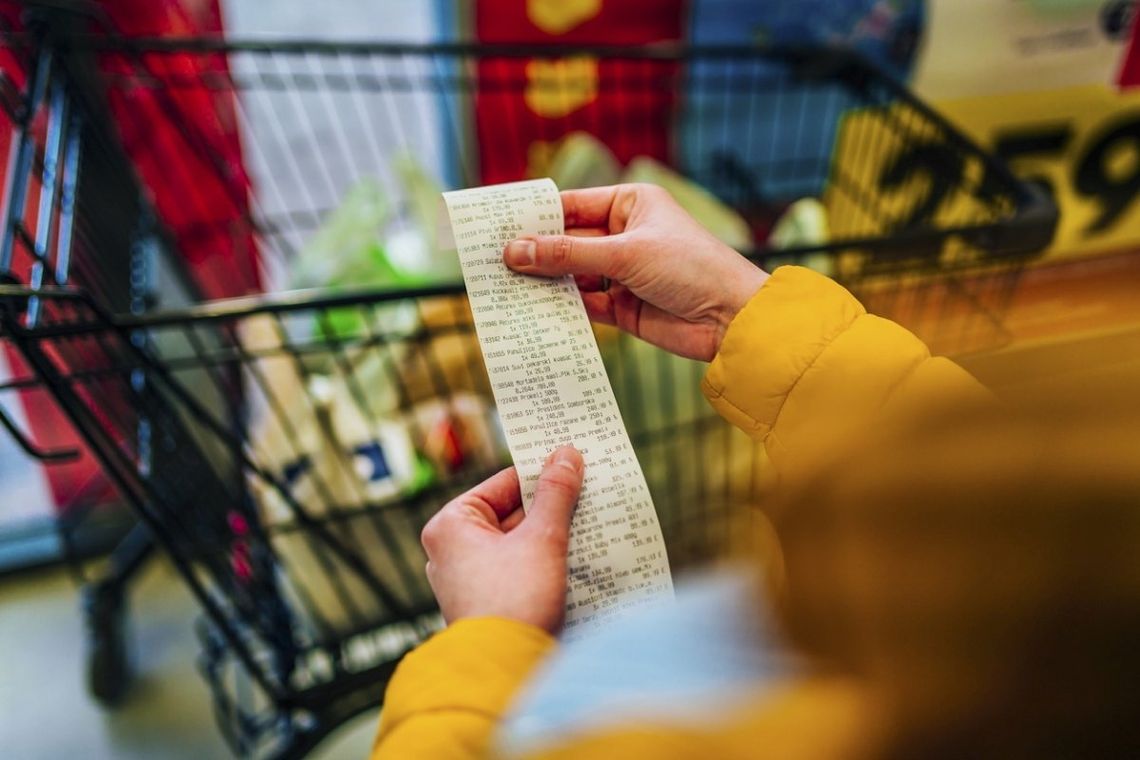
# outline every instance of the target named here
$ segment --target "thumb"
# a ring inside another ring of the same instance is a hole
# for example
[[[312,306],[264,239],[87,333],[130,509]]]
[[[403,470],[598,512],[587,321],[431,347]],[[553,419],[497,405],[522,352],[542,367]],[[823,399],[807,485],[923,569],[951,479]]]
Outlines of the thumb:
[[[577,503],[583,479],[584,462],[581,454],[571,446],[563,446],[553,452],[547,460],[539,477],[530,509],[521,526],[567,542],[572,515]]]
[[[511,268],[521,273],[546,276],[559,276],[567,274],[602,276],[620,280],[625,239],[620,234],[596,237],[584,237],[565,235],[541,236],[520,238],[508,244],[504,252],[504,262]]]

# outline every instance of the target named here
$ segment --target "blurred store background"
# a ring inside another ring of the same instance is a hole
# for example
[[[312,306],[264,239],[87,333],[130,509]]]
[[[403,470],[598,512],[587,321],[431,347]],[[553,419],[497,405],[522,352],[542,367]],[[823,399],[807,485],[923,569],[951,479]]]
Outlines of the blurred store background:
[[[1080,349],[1093,365],[1136,361],[1140,353],[1140,148],[1140,65],[1136,5],[1132,0],[476,0],[376,0],[315,4],[301,0],[105,0],[86,4],[128,38],[217,36],[276,44],[288,40],[564,44],[827,45],[853,47],[902,82],[967,135],[1052,199],[1060,213],[1052,240],[1001,295],[1000,324],[980,342],[937,344],[953,312],[916,313],[913,327],[1001,392],[1015,372],[1055,351]],[[163,100],[125,90],[110,97],[109,114],[180,260],[149,274],[161,305],[352,282],[354,271],[320,271],[320,253],[350,245],[360,219],[371,219],[385,197],[548,174],[585,183],[631,179],[674,182],[670,167],[711,167],[749,177],[752,157],[720,160],[735,144],[762,144],[777,158],[819,144],[821,158],[808,170],[766,176],[763,188],[744,182],[732,199],[715,193],[737,210],[729,218],[712,209],[704,220],[744,250],[771,233],[785,208],[746,209],[751,197],[813,197],[825,194],[833,166],[826,157],[853,138],[850,117],[829,92],[800,94],[791,107],[778,89],[749,96],[747,110],[729,93],[702,88],[630,100],[610,86],[604,62],[578,55],[564,60],[511,60],[520,80],[587,85],[524,88],[477,97],[466,114],[455,92],[412,91],[391,96],[393,117],[417,124],[341,118],[347,101],[325,101],[329,93],[269,88],[236,101],[228,91],[170,91],[222,172],[153,148],[178,142],[175,128],[163,123]],[[135,679],[112,710],[87,694],[91,630],[64,554],[98,559],[135,530],[136,520],[68,420],[42,388],[8,387],[0,395],[9,422],[41,449],[78,449],[79,459],[45,466],[29,457],[17,438],[0,431],[0,679],[0,753],[15,758],[93,757],[217,757],[230,751],[215,727],[211,694],[197,672],[196,604],[169,565],[146,555],[130,585],[126,635]],[[398,220],[384,238],[383,284],[419,283],[449,273],[445,262],[417,270],[430,224],[405,229]],[[313,757],[363,757],[377,718],[371,710],[333,735]],[[264,80],[277,61],[248,55],[210,61],[189,54],[170,69],[200,76],[203,66]],[[28,85],[20,48],[0,50],[0,99],[9,109]],[[404,164],[369,178],[354,158],[403,141]],[[891,177],[889,139],[859,156],[859,172]],[[30,4],[0,0],[2,31],[20,34]],[[0,355],[0,381],[30,375],[19,353],[6,343]],[[0,155],[7,161],[6,193],[17,156],[14,130],[0,118]],[[937,178],[929,185],[883,180],[883,193],[934,195]],[[251,216],[283,222],[256,240],[237,223]],[[983,182],[968,161],[939,179],[947,184]],[[691,61],[692,82],[722,75],[718,62]],[[499,129],[504,111],[526,113],[519,130]],[[720,175],[692,173],[687,179],[713,189]],[[218,224],[205,237],[194,223],[204,214]],[[322,211],[313,222],[289,216],[299,208]],[[751,82],[758,89],[778,72],[760,70]],[[675,97],[686,101],[686,117],[674,124]],[[59,527],[81,518],[86,528],[74,536]],[[304,54],[289,65],[324,65]],[[831,235],[844,233],[834,213]],[[445,126],[462,123],[463,136]]]

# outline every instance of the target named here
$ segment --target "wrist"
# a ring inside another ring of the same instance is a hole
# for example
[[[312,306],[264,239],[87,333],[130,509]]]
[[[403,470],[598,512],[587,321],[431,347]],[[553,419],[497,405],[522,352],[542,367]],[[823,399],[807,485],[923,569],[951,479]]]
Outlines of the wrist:
[[[495,627],[501,630],[510,629],[516,631],[518,635],[524,635],[536,639],[546,639],[556,642],[560,631],[552,631],[547,627],[537,622],[515,616],[493,613],[474,614],[457,618],[447,622],[446,629],[452,629],[458,627],[465,629],[475,626],[481,627],[490,626]]]
[[[726,280],[722,307],[717,315],[717,351],[729,326],[738,314],[756,294],[771,276],[759,267],[743,259],[740,273],[735,273]]]
[[[444,615],[449,627],[461,622],[466,622],[476,620],[497,620],[503,622],[537,629],[549,636],[556,638],[561,632],[563,620],[562,607],[560,606],[557,614],[540,615],[521,613],[511,609],[487,606],[476,610],[465,610],[452,615]]]

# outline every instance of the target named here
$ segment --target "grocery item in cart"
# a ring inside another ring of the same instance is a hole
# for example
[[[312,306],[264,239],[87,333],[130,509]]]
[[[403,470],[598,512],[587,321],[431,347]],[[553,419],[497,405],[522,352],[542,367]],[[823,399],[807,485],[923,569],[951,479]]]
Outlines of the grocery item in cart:
[[[302,358],[286,347],[290,332],[271,316],[247,319],[242,333],[247,352],[261,357],[249,374],[255,447],[274,472],[298,474],[305,467],[296,452],[308,452],[324,440],[337,443],[342,455],[371,442],[381,446],[392,465],[383,479],[370,478],[365,489],[344,473],[359,466],[341,467],[341,474],[328,480],[339,483],[329,494],[338,505],[358,505],[363,501],[382,499],[423,483],[424,477],[405,450],[410,447],[428,460],[432,470],[447,474],[458,464],[490,465],[503,449],[493,409],[488,403],[489,389],[464,300],[454,296],[422,300],[415,314],[416,328],[401,325],[369,340],[345,344],[339,361],[323,357],[320,363]],[[440,417],[449,415],[457,420],[453,443],[433,440],[432,432],[440,430]],[[458,446],[462,455],[446,452]],[[406,432],[394,433],[393,423]]]
[[[566,189],[576,189],[615,184],[620,180],[621,166],[611,150],[596,137],[587,132],[578,131],[571,133],[561,140],[551,160],[546,172],[559,188]]]
[[[827,208],[818,200],[808,196],[792,203],[775,222],[767,240],[768,247],[776,251],[787,249],[816,249],[826,245],[830,237]],[[834,258],[828,253],[818,251],[795,256],[772,255],[766,261],[770,269],[783,264],[796,264],[808,267],[828,276],[835,274]]]
[[[290,266],[285,288],[293,289],[394,284],[400,279],[389,263],[380,239],[392,215],[383,190],[375,180],[363,179],[346,193],[338,207],[330,213]]]
[[[443,188],[413,156],[404,153],[393,160],[393,167],[403,187],[407,212],[396,219],[386,239],[388,259],[403,285],[461,282],[462,275],[452,246],[445,243],[449,237],[446,213],[440,201]]]
[[[801,248],[812,248],[826,245],[829,237],[829,228],[826,208],[818,199],[807,197],[792,203],[777,220],[769,234],[768,245],[776,249]]]
[[[680,205],[719,239],[737,250],[751,250],[753,246],[751,231],[748,224],[742,216],[703,187],[649,156],[635,156],[623,170],[615,155],[605,144],[587,132],[580,131],[571,133],[561,140],[550,162],[546,172],[559,188],[571,189],[615,184],[619,182],[645,182],[658,185],[668,190]]]
[[[290,571],[282,576],[279,583],[308,603],[297,608],[302,623],[313,634],[351,630],[355,618],[374,620],[383,616],[384,606],[373,590],[347,566],[330,573],[329,566],[338,564],[309,533],[280,529],[298,523],[293,504],[304,510],[306,518],[327,521],[336,536],[364,556],[378,577],[411,604],[414,599],[393,556],[406,566],[409,557],[419,556],[418,533],[409,523],[406,511],[390,508],[464,469],[489,470],[501,464],[507,456],[494,407],[484,398],[467,392],[423,401],[406,410],[371,418],[363,412],[344,378],[315,377],[310,392],[319,405],[313,414],[301,416],[292,441],[265,435],[258,443],[257,459],[284,484],[290,498],[255,478],[250,482],[264,522],[270,530],[277,560]]]
[[[638,156],[629,163],[622,177],[622,182],[645,182],[658,185],[668,190],[680,206],[724,243],[740,251],[751,250],[753,246],[752,235],[748,224],[741,215],[721,201],[706,189],[656,160],[646,156]]]
[[[284,529],[298,524],[298,507],[306,518],[326,522],[337,537],[365,558],[381,580],[412,602],[418,590],[399,574],[410,558],[419,556],[418,531],[396,504],[465,472],[487,472],[509,461],[464,298],[450,296],[356,310],[356,325],[343,321],[336,335],[308,335],[298,340],[288,321],[266,314],[245,320],[241,336],[247,352],[261,358],[247,370],[252,420],[254,458],[284,487],[286,493],[256,477],[249,484],[279,561],[291,570],[280,580],[290,594],[306,599],[301,617],[312,634],[350,629],[356,620],[378,619],[385,611],[374,590],[303,530]],[[325,350],[302,356],[296,345],[342,343],[338,359]],[[302,326],[328,321],[305,315]]]
[[[404,288],[439,282],[458,282],[461,276],[452,254],[441,246],[440,228],[444,221],[438,200],[442,187],[411,155],[403,154],[393,159],[390,167],[399,180],[403,193],[400,207],[393,210],[378,181],[372,178],[362,179],[347,191],[336,209],[330,213],[291,265],[285,286],[289,289],[328,288],[372,286]]]

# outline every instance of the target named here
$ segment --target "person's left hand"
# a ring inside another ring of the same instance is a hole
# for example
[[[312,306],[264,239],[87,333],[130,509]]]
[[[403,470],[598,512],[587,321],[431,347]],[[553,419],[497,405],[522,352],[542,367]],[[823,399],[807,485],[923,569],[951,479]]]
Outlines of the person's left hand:
[[[517,473],[514,467],[502,471],[445,505],[425,526],[420,537],[428,559],[426,574],[448,624],[463,618],[497,616],[535,625],[555,635],[562,627],[567,586],[567,555],[570,524],[582,484],[584,465],[580,452],[567,445],[551,453],[539,478],[530,510],[524,517]]]

